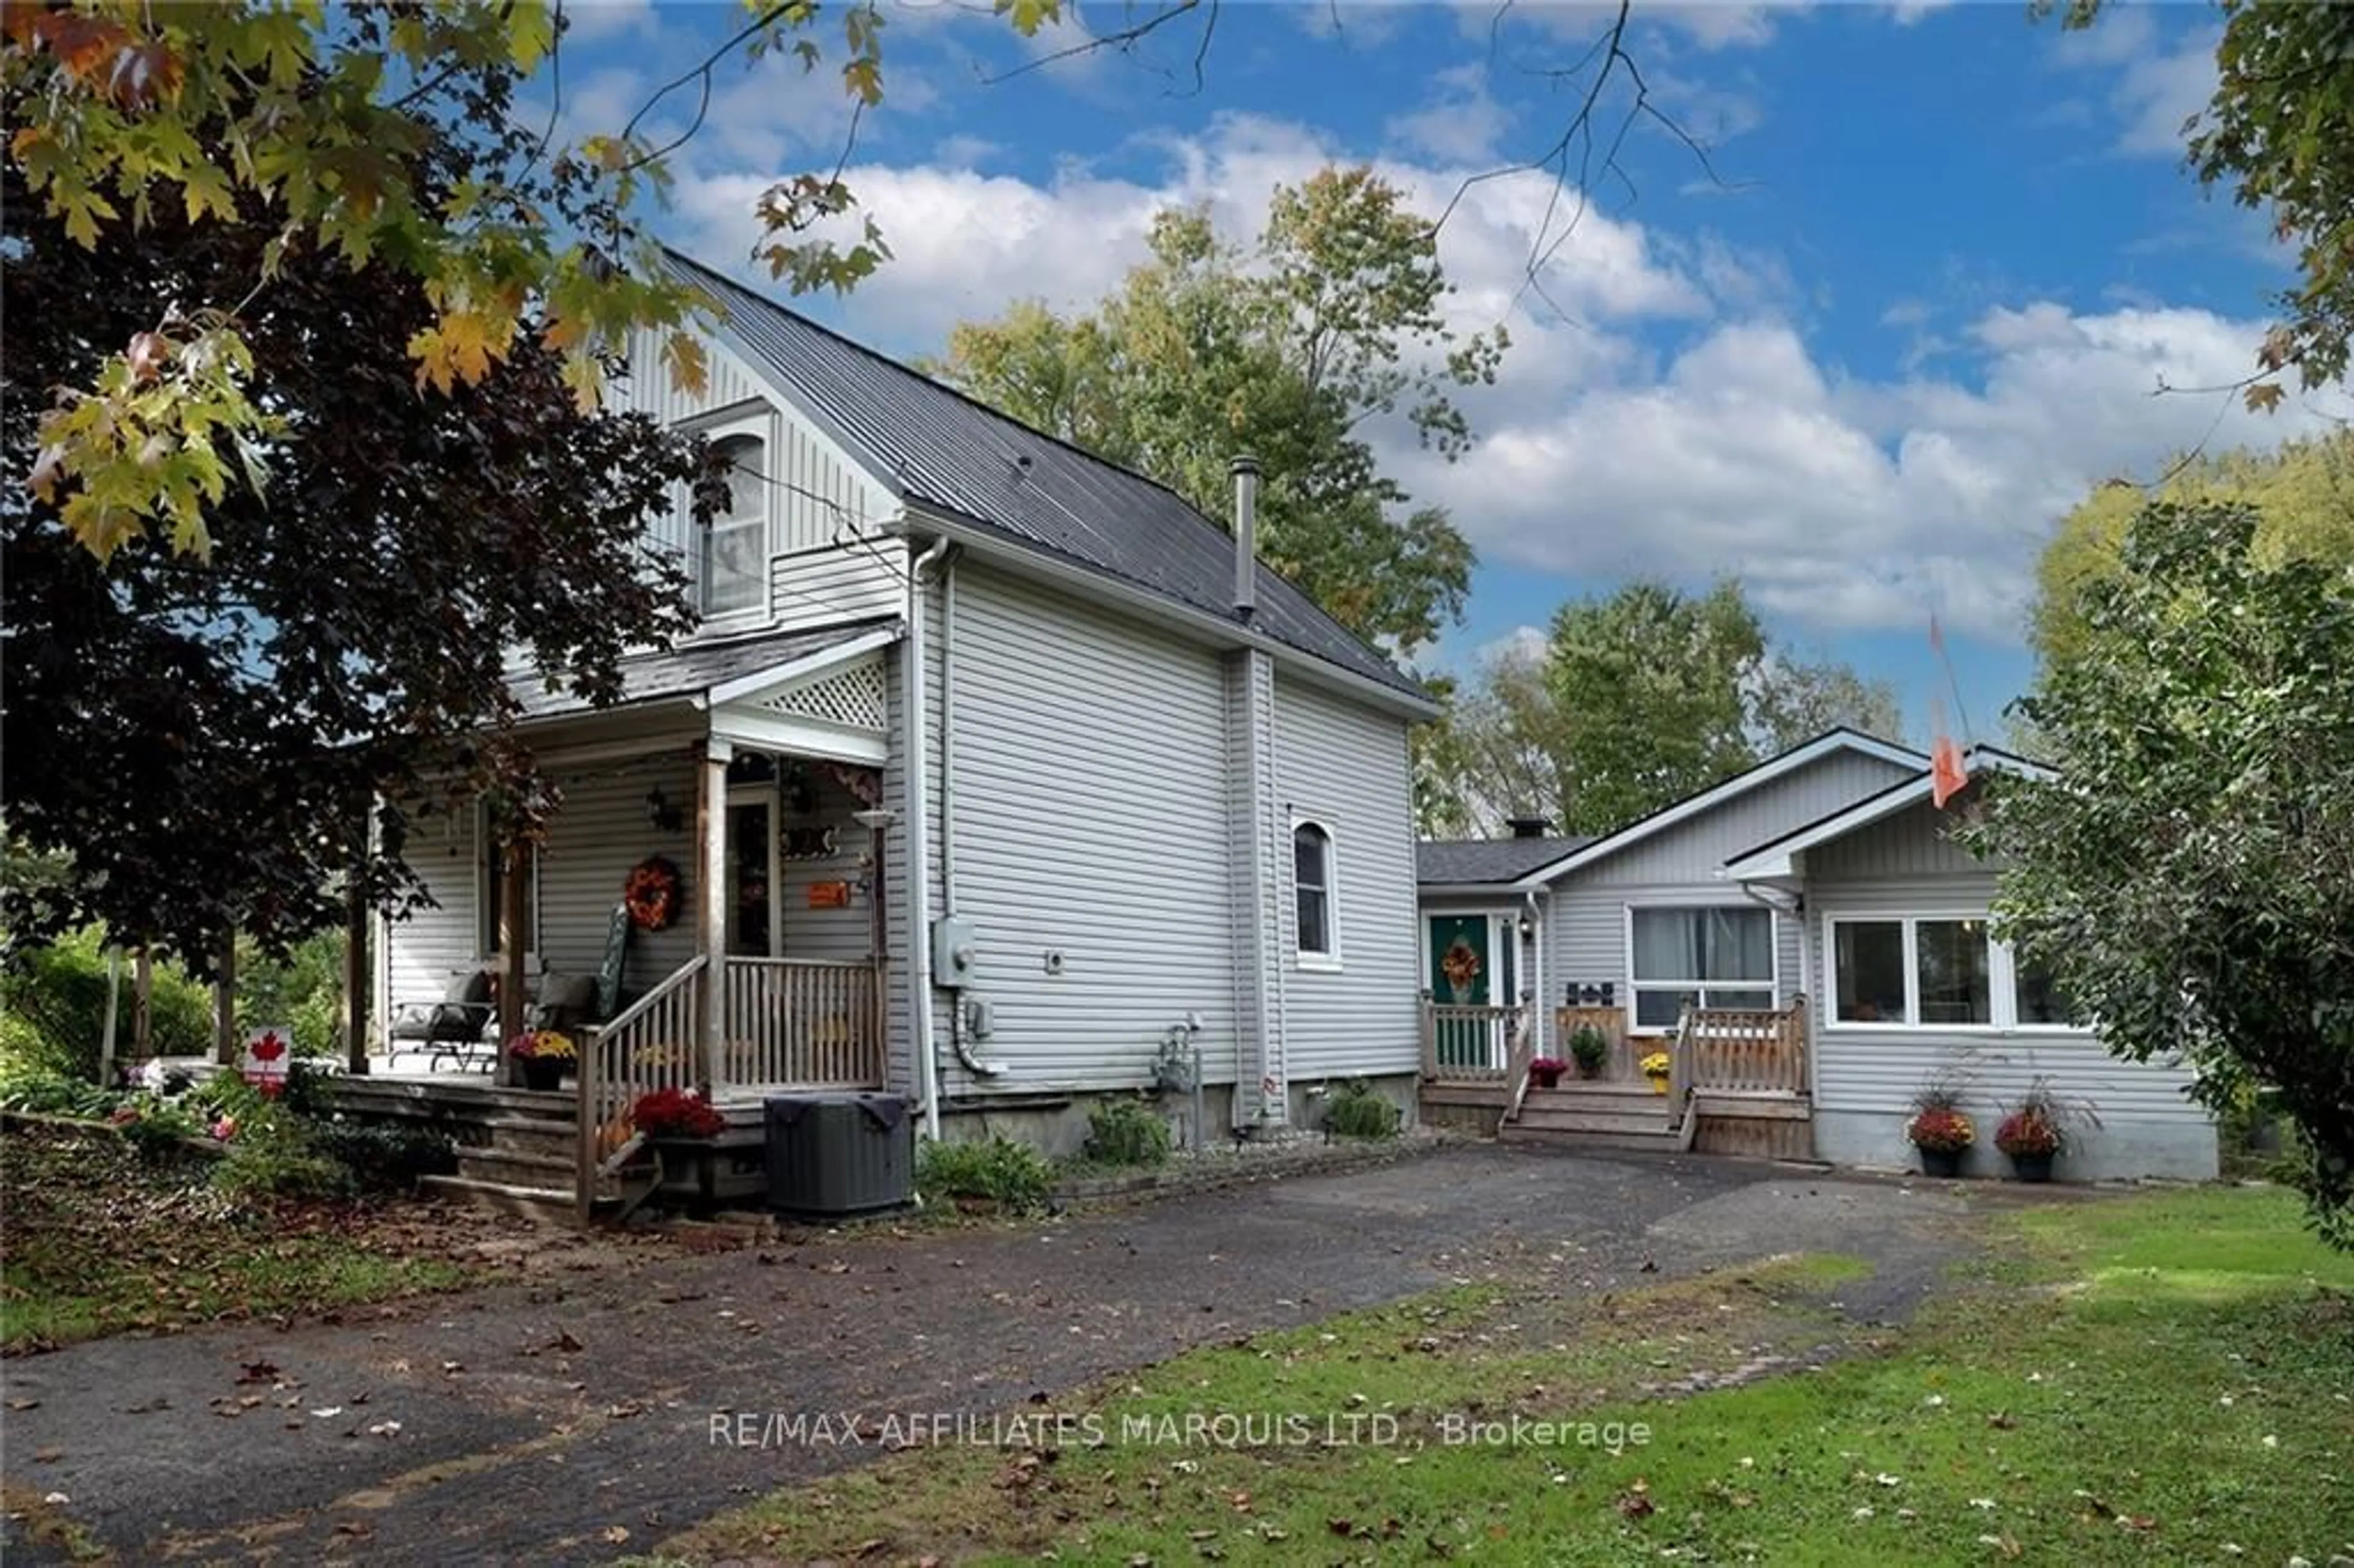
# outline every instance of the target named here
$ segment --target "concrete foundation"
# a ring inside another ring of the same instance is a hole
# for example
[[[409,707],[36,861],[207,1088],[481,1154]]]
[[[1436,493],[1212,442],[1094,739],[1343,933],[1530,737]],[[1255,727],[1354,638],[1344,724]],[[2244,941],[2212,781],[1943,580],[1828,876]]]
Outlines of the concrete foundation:
[[[1107,1094],[1039,1095],[978,1097],[966,1101],[944,1100],[941,1105],[941,1132],[945,1141],[983,1140],[997,1135],[1030,1143],[1052,1159],[1081,1155],[1088,1135],[1090,1108],[1103,1100],[1135,1097],[1131,1090]],[[1289,1095],[1290,1136],[1320,1136],[1324,1107],[1342,1079],[1292,1083]],[[1230,1084],[1205,1085],[1201,1096],[1201,1141],[1213,1147],[1234,1140],[1235,1086]],[[1401,1111],[1401,1128],[1418,1125],[1417,1075],[1405,1074],[1360,1080]],[[1150,1102],[1170,1126],[1174,1148],[1195,1147],[1193,1095],[1172,1092],[1154,1096]]]
[[[2126,1119],[2108,1118],[2099,1126],[2084,1125],[2073,1129],[2070,1144],[2054,1165],[2055,1180],[2076,1181],[2153,1179],[2210,1181],[2219,1174],[2218,1139],[2214,1124],[2206,1118]],[[1907,1113],[1816,1110],[1813,1125],[1816,1157],[1835,1165],[1918,1169],[1918,1154],[1903,1138]],[[2002,1116],[1999,1107],[1965,1105],[1977,1128],[1978,1143],[1964,1159],[1964,1175],[1978,1178],[2008,1178],[2011,1173],[2009,1160],[1992,1143]]]

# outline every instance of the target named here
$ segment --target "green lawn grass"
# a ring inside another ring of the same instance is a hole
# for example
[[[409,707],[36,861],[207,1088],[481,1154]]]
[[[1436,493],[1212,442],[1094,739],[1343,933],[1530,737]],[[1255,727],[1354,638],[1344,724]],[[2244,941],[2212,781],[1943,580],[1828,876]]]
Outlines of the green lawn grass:
[[[1054,1410],[1097,1418],[1104,1439],[1054,1449],[927,1446],[822,1483],[784,1491],[667,1543],[667,1556],[694,1563],[740,1555],[884,1561],[1341,1562],[1455,1559],[1576,1564],[1660,1560],[1819,1563],[2324,1562],[2354,1544],[2354,1259],[2327,1255],[2302,1231],[2296,1200],[2270,1190],[2221,1190],[2052,1205],[1985,1220],[1988,1249],[1901,1331],[1864,1330],[1830,1305],[1859,1267],[1851,1259],[1796,1258],[1596,1301],[1532,1290],[1470,1287],[1178,1359]],[[1165,1421],[1195,1413],[1302,1414],[1307,1441],[1172,1445]],[[1470,1442],[1464,1419],[1507,1423],[1514,1415],[1567,1425]],[[1739,1380],[1738,1386],[1695,1389],[1695,1373]]]
[[[350,1210],[292,1206],[259,1210],[228,1202],[208,1189],[202,1162],[151,1162],[105,1129],[27,1126],[0,1135],[0,1194],[5,1194],[5,1226],[0,1233],[0,1347],[14,1354],[124,1330],[161,1329],[236,1314],[265,1317],[376,1300],[468,1283],[481,1273],[461,1261],[380,1246]]]

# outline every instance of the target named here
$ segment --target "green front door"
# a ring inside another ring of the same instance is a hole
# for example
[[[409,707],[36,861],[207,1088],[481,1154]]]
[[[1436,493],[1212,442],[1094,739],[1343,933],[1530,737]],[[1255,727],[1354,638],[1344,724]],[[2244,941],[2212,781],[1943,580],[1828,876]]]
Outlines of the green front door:
[[[1436,1052],[1441,1067],[1501,1069],[1507,1034],[1500,1015],[1485,1012],[1467,1014],[1453,1010],[1513,1005],[1517,1001],[1511,922],[1486,913],[1470,915],[1433,915],[1426,920],[1428,989],[1437,1010],[1434,1022]]]

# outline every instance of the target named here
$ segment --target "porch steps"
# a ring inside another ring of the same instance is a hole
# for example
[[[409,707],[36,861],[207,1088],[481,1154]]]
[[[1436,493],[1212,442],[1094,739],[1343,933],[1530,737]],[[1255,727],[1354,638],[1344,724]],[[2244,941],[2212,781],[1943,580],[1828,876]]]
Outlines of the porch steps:
[[[570,1224],[576,1216],[575,1195],[568,1185],[562,1189],[511,1183],[461,1175],[424,1177],[421,1186],[425,1194],[537,1220]]]
[[[1652,1091],[1647,1084],[1578,1083],[1548,1089],[1531,1087],[1526,1096],[1518,1120],[1502,1123],[1498,1135],[1505,1141],[1539,1142],[1596,1149],[1678,1150],[1686,1142],[1674,1122],[1670,1099]]]

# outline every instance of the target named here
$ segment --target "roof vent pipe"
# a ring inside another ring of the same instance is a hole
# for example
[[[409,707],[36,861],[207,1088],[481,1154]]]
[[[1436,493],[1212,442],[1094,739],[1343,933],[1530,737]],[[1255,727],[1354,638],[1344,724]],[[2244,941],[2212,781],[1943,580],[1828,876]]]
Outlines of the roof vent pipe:
[[[1235,456],[1230,464],[1234,481],[1235,574],[1234,604],[1237,617],[1247,622],[1256,609],[1256,561],[1257,506],[1259,470],[1257,458],[1246,453]]]
[[[1550,833],[1552,824],[1549,817],[1532,815],[1528,816],[1517,816],[1508,819],[1508,826],[1514,839],[1543,839]]]

